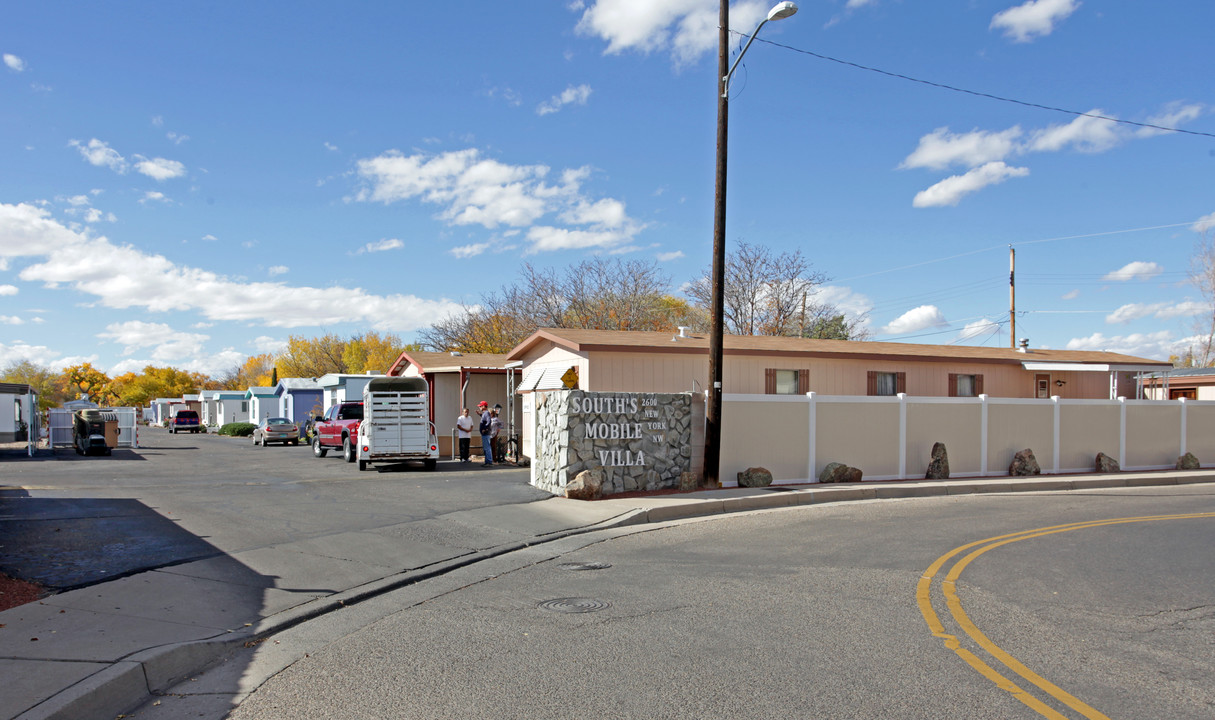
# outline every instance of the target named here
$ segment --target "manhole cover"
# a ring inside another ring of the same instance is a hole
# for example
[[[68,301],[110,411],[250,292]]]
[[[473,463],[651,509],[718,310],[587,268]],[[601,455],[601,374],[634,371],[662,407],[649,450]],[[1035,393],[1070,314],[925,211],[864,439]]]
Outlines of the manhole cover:
[[[600,600],[588,598],[561,598],[540,602],[537,608],[566,613],[587,613],[601,611],[611,607],[610,603]]]
[[[585,562],[571,562],[563,563],[558,565],[559,569],[574,571],[597,570],[607,569],[611,567],[610,563],[599,561],[587,561]]]

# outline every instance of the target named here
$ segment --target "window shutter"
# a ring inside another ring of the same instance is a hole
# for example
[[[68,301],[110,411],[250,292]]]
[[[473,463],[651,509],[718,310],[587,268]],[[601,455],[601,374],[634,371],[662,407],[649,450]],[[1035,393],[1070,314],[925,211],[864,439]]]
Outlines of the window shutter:
[[[954,373],[950,373],[948,376],[948,397],[958,397],[958,374]]]
[[[974,391],[976,396],[984,394],[983,375],[981,374],[976,374],[974,377]]]
[[[798,393],[803,395],[809,392],[809,387],[810,373],[809,369],[803,369],[798,371]]]
[[[776,394],[776,369],[770,368],[765,369],[765,394]]]
[[[896,394],[902,393],[906,393],[906,372],[896,372]]]
[[[872,396],[877,396],[877,371],[868,371],[867,376],[867,395]]]

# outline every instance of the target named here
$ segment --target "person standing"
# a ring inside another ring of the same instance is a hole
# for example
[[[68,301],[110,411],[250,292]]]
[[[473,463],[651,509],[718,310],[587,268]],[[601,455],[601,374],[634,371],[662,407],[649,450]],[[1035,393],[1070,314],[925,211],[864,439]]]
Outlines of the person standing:
[[[479,428],[479,433],[481,437],[483,454],[485,460],[483,466],[493,466],[493,458],[492,443],[490,435],[492,424],[492,417],[486,401],[481,401],[478,405],[478,409],[481,414]]]
[[[470,449],[471,431],[473,427],[473,422],[468,408],[463,408],[461,414],[457,419],[456,424],[458,435],[460,459],[463,464],[469,462],[470,456]]]
[[[502,448],[505,438],[501,435],[502,425],[499,407],[494,407],[491,412],[491,444],[493,447],[493,453],[497,464],[503,464],[505,461],[505,456]]]

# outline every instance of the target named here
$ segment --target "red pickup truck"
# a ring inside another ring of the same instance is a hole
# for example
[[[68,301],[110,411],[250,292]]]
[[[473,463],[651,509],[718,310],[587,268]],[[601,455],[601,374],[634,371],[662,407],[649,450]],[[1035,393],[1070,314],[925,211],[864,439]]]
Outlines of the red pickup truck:
[[[359,426],[363,418],[363,402],[342,402],[331,407],[324,417],[314,424],[314,436],[312,444],[314,456],[320,458],[325,457],[329,449],[341,449],[345,462],[354,462],[357,457],[357,440]]]

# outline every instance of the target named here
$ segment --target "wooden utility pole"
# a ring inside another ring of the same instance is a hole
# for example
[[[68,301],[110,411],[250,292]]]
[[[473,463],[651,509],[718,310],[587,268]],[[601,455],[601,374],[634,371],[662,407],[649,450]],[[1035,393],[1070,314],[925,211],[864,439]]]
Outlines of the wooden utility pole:
[[[1010,284],[1010,348],[1016,349],[1017,345],[1016,341],[1015,304],[1015,250],[1010,244],[1010,276],[1009,280]]]

